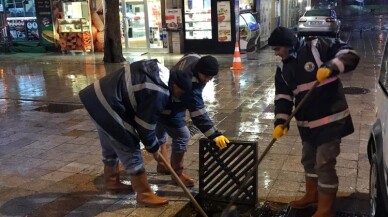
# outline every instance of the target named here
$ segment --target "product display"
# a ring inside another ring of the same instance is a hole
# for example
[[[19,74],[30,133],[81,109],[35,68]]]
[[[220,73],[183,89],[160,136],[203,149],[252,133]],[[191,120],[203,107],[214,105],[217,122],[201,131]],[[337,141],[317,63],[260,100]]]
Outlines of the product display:
[[[205,9],[201,10],[185,10],[185,25],[186,39],[212,39],[212,35],[211,14],[211,9]]]

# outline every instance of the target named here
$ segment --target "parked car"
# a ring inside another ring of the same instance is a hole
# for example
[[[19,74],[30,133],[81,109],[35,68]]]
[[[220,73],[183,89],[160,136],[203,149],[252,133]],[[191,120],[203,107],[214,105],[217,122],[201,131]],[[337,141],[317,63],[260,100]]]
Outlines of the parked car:
[[[260,34],[260,26],[256,19],[252,13],[251,11],[240,11],[239,20],[239,34],[240,42],[239,40],[240,50],[243,51],[249,51],[253,50],[257,48],[257,45]]]
[[[305,12],[304,14],[298,21],[297,33],[299,37],[306,36],[310,36],[323,35],[327,36],[338,37],[340,31],[341,21],[337,17],[335,10],[331,9],[313,9]]]
[[[387,180],[388,174],[388,78],[387,80],[388,72],[388,53],[386,49],[383,60],[382,68],[379,81],[376,104],[377,111],[376,120],[372,127],[368,144],[368,156],[370,163],[370,192],[371,214],[372,217],[388,217],[388,184]]]

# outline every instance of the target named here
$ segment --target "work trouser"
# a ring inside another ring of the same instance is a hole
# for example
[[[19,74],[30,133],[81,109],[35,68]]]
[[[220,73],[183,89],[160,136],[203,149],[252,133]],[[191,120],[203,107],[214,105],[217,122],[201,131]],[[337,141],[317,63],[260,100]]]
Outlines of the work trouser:
[[[129,141],[127,145],[122,144],[111,136],[103,129],[99,125],[95,123],[99,136],[102,149],[103,162],[105,166],[113,166],[120,160],[124,166],[126,172],[130,175],[135,175],[145,171],[144,164],[140,148],[139,140],[135,137]]]
[[[167,141],[167,134],[172,138],[172,142],[171,147],[173,152],[180,153],[186,152],[187,150],[187,145],[190,139],[190,132],[187,126],[184,126],[179,128],[171,127],[159,121],[157,125],[156,131],[157,137],[160,143],[161,144],[165,144]]]
[[[302,158],[301,163],[303,164],[306,175],[308,177],[318,178],[318,191],[325,194],[335,194],[338,189],[338,178],[335,167],[337,162],[336,159],[340,152],[340,146],[341,140],[339,139],[330,142],[318,145],[311,144],[307,142],[302,142],[303,146],[302,153]]]

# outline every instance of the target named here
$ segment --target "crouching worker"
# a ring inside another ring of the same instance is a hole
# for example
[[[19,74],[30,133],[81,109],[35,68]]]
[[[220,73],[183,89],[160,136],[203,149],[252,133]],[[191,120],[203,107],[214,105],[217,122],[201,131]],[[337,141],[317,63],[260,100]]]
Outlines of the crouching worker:
[[[202,57],[194,53],[184,55],[172,69],[179,70],[184,70],[185,72],[193,74],[192,85],[192,89],[179,99],[175,99],[171,100],[162,114],[160,120],[157,125],[157,130],[158,138],[163,142],[160,148],[161,154],[167,159],[168,155],[166,146],[167,134],[172,138],[171,162],[171,166],[184,184],[188,187],[194,186],[194,180],[185,173],[183,163],[184,157],[190,137],[190,132],[186,124],[185,115],[188,109],[191,119],[194,124],[205,136],[214,141],[216,146],[222,149],[226,147],[229,141],[222,133],[218,131],[209,117],[202,96],[203,90],[208,82],[219,73],[219,65],[217,59],[212,56],[204,56]],[[157,173],[168,174],[168,171],[162,164],[158,163],[157,168]]]
[[[96,126],[100,139],[104,168],[105,185],[107,190],[118,191],[128,189],[129,186],[122,184],[119,179],[118,166],[120,160],[124,166],[126,171],[130,176],[132,187],[137,194],[137,203],[145,205],[160,205],[168,203],[168,199],[155,195],[151,189],[148,183],[140,147],[140,141],[144,144],[145,148],[148,152],[152,153],[154,158],[160,163],[159,150],[160,143],[156,136],[155,130],[158,116],[165,108],[170,97],[180,98],[186,92],[191,91],[192,83],[191,84],[192,75],[178,70],[170,72],[166,67],[157,62],[157,60],[143,60],[127,65],[119,70],[108,75],[99,80],[80,91],[79,95],[81,100]]]

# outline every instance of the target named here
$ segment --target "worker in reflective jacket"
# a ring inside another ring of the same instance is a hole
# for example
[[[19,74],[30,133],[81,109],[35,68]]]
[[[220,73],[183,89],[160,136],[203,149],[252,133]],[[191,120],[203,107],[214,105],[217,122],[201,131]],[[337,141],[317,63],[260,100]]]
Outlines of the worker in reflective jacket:
[[[311,37],[298,41],[294,33],[289,29],[282,27],[278,27],[271,33],[268,43],[274,51],[276,56],[280,56],[282,60],[276,71],[275,80],[275,128],[272,135],[276,140],[286,133],[289,126],[283,126],[292,112],[293,104],[295,108],[315,82],[319,82],[318,86],[314,89],[295,116],[302,141],[302,157],[301,161],[304,167],[306,183],[306,193],[301,199],[290,202],[290,207],[301,208],[318,203],[318,208],[313,217],[334,217],[333,205],[338,187],[338,177],[335,169],[336,159],[340,152],[341,138],[354,132],[353,124],[341,81],[338,75],[354,70],[359,63],[359,56],[351,47],[338,39],[318,37]]]
[[[137,202],[148,205],[159,205],[166,204],[168,200],[153,193],[147,181],[145,170],[140,147],[140,140],[144,145],[146,150],[151,153],[157,161],[162,161],[159,157],[159,147],[161,143],[156,136],[155,130],[158,117],[165,108],[171,97],[179,99],[185,92],[190,92],[192,85],[192,76],[190,72],[184,72],[177,70],[170,71],[155,60],[145,60],[136,62],[126,66],[115,72],[111,73],[80,91],[79,93],[81,100],[96,126],[101,142],[104,167],[105,184],[107,190],[118,191],[128,189],[128,187],[120,182],[118,170],[118,162],[121,161],[130,176],[132,187],[137,193]]]
[[[167,140],[167,134],[172,137],[171,154],[171,166],[180,178],[183,183],[188,187],[194,186],[194,180],[183,172],[183,159],[184,155],[187,150],[187,145],[190,138],[190,132],[186,124],[185,115],[187,110],[189,111],[191,119],[196,127],[206,136],[210,139],[215,141],[215,144],[221,149],[226,147],[229,140],[219,132],[213,124],[207,113],[202,96],[202,92],[205,86],[212,78],[218,74],[219,66],[217,59],[212,56],[204,56],[202,57],[197,54],[191,53],[182,57],[172,69],[177,70],[189,71],[193,73],[192,84],[192,90],[184,95],[181,99],[172,99],[163,112],[157,127],[158,138],[165,143]],[[158,163],[157,168],[158,173],[168,174],[168,170]],[[167,159],[167,149],[165,144],[161,146],[161,152]]]

